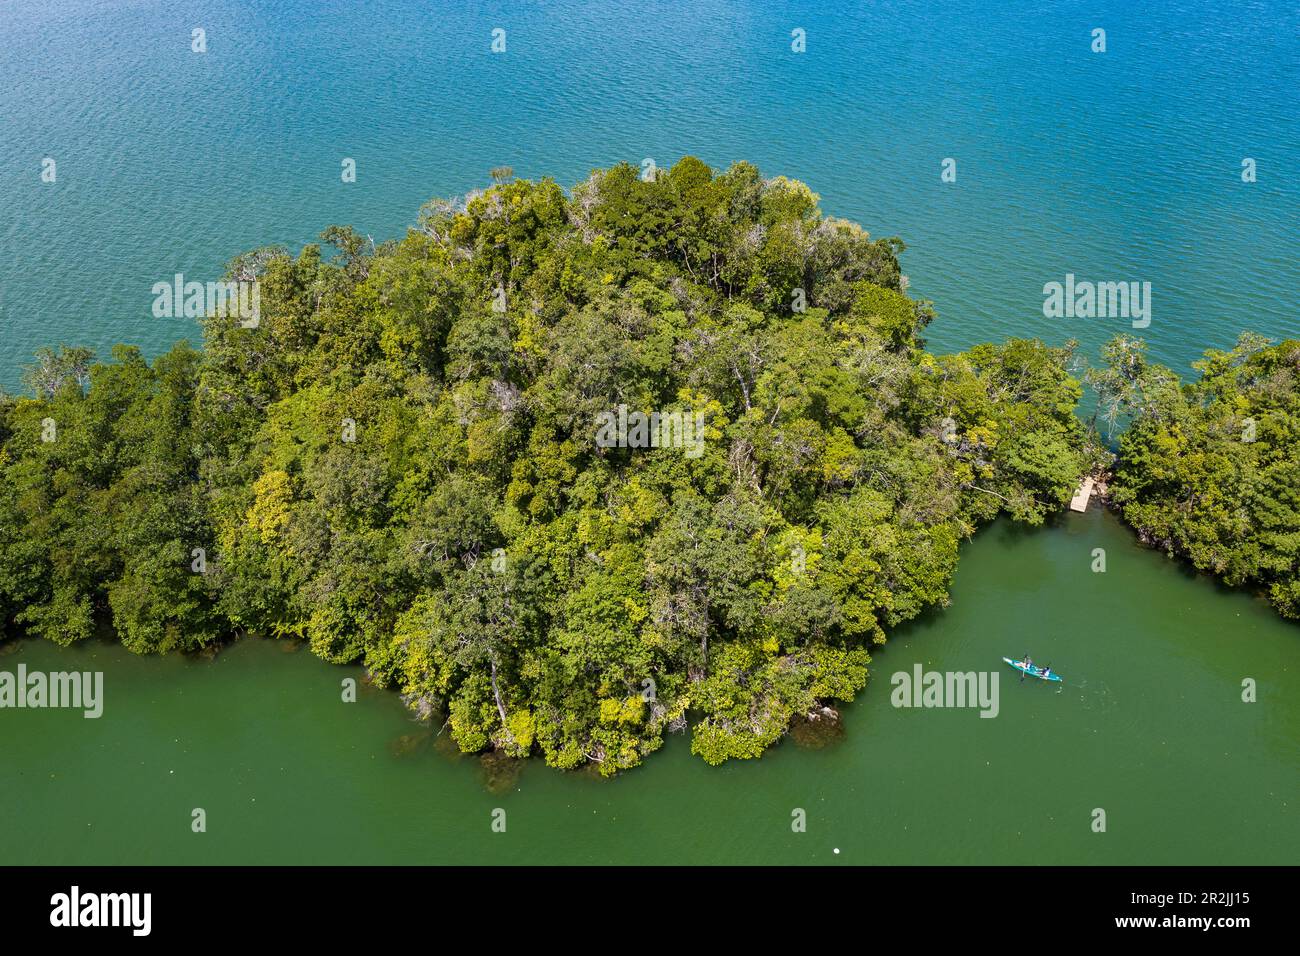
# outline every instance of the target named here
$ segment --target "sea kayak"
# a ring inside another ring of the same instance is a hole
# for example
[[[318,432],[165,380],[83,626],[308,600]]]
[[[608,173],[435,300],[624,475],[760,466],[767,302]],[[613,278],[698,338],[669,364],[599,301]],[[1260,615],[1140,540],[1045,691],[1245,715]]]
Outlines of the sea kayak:
[[[1027,665],[1021,661],[1009,659],[1004,657],[1003,660],[1010,665],[1026,675],[1040,679],[1059,682],[1064,680],[1059,674],[1036,667],[1032,665]]]

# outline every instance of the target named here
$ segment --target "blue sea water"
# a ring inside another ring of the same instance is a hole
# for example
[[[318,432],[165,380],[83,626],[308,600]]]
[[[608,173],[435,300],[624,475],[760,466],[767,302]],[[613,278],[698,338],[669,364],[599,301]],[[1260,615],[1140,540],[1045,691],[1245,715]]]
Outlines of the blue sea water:
[[[940,352],[1014,335],[1080,340],[1090,355],[1115,332],[1134,331],[1125,319],[1046,319],[1042,285],[1073,273],[1081,279],[1151,282],[1153,314],[1145,335],[1156,358],[1183,370],[1207,347],[1228,347],[1246,327],[1274,337],[1300,336],[1295,291],[1300,285],[1300,126],[1297,122],[1300,6],[1292,2],[1048,2],[750,2],[746,0],[481,2],[428,0],[0,0],[0,384],[13,390],[32,351],[41,345],[134,343],[152,354],[197,331],[190,320],[153,318],[151,286],[176,274],[215,280],[230,257],[266,242],[303,245],[331,223],[349,223],[378,239],[401,235],[423,201],[483,186],[493,165],[572,186],[595,167],[652,157],[661,167],[691,153],[720,168],[739,158],[807,182],[822,196],[823,210],[908,242],[904,265],[913,293],[933,300],[939,313],[929,341]],[[957,182],[939,178],[943,159],[957,160]],[[1106,30],[1106,52],[1091,52],[1093,28]],[[344,157],[356,159],[357,182],[339,176]],[[190,51],[195,28],[206,32],[207,53]],[[1258,181],[1244,184],[1240,165],[1256,160]],[[57,182],[40,180],[46,157],[56,160]],[[506,30],[506,52],[490,51],[495,28]],[[791,51],[794,29],[806,30],[806,53]]]

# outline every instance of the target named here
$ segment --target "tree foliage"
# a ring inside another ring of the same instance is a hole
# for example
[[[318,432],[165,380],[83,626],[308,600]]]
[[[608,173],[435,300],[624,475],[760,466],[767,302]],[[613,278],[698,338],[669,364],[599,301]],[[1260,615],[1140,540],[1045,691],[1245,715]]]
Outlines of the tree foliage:
[[[1300,454],[1300,340],[1273,343],[1247,332],[1230,351],[1211,350],[1194,366],[1201,375],[1197,381],[1179,386],[1175,374],[1159,366],[1122,362],[1123,349],[1112,350],[1108,376],[1129,382],[1122,406],[1134,419],[1121,438],[1112,494],[1126,519],[1147,542],[1223,578],[1230,585],[1255,587],[1265,592],[1281,615],[1300,619]]]

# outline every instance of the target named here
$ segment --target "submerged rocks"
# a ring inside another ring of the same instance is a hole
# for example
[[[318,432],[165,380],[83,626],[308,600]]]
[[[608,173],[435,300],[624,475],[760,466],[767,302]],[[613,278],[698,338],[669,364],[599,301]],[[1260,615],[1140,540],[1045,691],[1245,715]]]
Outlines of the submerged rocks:
[[[506,792],[515,788],[524,764],[523,759],[508,756],[500,751],[492,751],[480,757],[481,776],[485,787],[489,792],[496,794]]]
[[[796,717],[792,722],[788,732],[791,740],[798,746],[807,749],[822,749],[842,740],[845,734],[844,726],[839,712],[830,706],[819,705],[802,715]]]

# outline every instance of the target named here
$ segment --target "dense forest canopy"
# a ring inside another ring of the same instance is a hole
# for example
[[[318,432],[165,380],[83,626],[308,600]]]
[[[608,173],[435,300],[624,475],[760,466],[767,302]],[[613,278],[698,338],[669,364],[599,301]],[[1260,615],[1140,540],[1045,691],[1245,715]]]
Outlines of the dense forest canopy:
[[[1282,616],[1300,619],[1300,340],[1272,344],[1256,334],[1244,334],[1231,351],[1210,350],[1196,366],[1201,378],[1184,386],[1168,368],[1148,362],[1141,342],[1121,338],[1107,347],[1105,367],[1093,376],[1100,396],[1110,410],[1132,415],[1132,423],[1120,438],[1120,455],[1112,488],[1113,498],[1125,518],[1147,542],[1223,578],[1227,584],[1251,586],[1264,592]]]
[[[69,644],[109,629],[134,652],[192,650],[240,633],[304,639],[327,661],[358,661],[423,714],[442,713],[462,749],[541,754],[558,768],[595,762],[605,774],[636,765],[670,731],[692,726],[694,750],[710,762],[758,755],[819,700],[850,700],[866,684],[870,652],[891,627],[946,599],[961,540],[999,514],[1035,525],[1064,504],[1097,453],[1077,416],[1072,351],[1021,339],[938,357],[923,350],[931,307],[908,297],[897,257],[903,245],[822,213],[806,185],[738,163],[721,174],[688,157],[647,180],[628,164],[595,172],[568,195],[554,182],[501,181],[460,201],[431,201],[404,239],[374,246],[350,228],[334,227],[296,256],[272,247],[239,258],[229,274],[260,282],[260,323],[209,316],[201,352],[182,343],[153,362],[122,346],[105,363],[78,349],[43,352],[29,371],[30,396],[0,399],[0,617],[5,627]],[[599,420],[617,410],[703,422],[702,451],[597,442]]]

